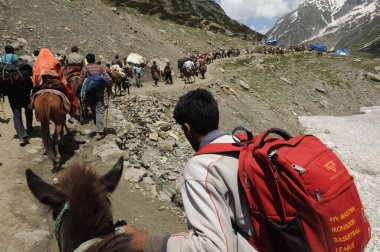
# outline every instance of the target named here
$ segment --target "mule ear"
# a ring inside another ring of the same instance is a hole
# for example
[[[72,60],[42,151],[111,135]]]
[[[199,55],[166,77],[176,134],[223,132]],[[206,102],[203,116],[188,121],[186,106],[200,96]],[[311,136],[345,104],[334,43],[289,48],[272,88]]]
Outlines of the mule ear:
[[[100,184],[104,186],[109,193],[112,193],[116,188],[118,184],[122,174],[123,170],[124,157],[120,157],[118,161],[110,171],[103,176],[101,178],[99,182]]]
[[[33,173],[32,170],[28,169],[26,171],[26,177],[29,188],[35,197],[42,203],[54,209],[57,209],[62,206],[65,200],[65,198],[64,194],[59,191],[58,191],[56,187],[44,181],[38,176]]]

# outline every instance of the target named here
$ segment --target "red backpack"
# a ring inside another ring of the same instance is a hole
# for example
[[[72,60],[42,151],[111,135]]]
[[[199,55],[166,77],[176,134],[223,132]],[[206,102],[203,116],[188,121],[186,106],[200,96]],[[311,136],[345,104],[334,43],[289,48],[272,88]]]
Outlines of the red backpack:
[[[371,233],[369,224],[362,204],[352,177],[333,150],[329,149],[317,138],[311,135],[303,135],[292,137],[285,131],[278,129],[270,129],[255,137],[248,131],[244,142],[236,141],[236,144],[214,143],[205,146],[195,155],[217,153],[239,152],[239,177],[250,205],[250,215],[255,231],[249,242],[260,251],[307,252],[305,251],[334,252],[363,251],[370,239]],[[270,138],[269,134],[277,134],[282,138]],[[244,129],[240,127],[236,130]]]

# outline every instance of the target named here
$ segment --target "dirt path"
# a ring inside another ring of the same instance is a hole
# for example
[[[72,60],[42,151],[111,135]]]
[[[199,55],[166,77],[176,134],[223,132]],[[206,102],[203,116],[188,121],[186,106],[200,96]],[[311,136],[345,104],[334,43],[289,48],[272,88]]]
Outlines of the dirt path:
[[[173,85],[165,85],[165,81],[163,80],[159,82],[159,87],[153,87],[154,82],[152,80],[143,82],[143,88],[138,88],[132,87],[131,92],[133,94],[143,94],[154,93],[158,92],[167,93],[176,90],[206,86],[208,84],[218,82],[217,69],[220,64],[218,63],[227,59],[219,59],[208,65],[207,66],[207,72],[204,79],[198,78],[200,77],[195,77],[195,82],[189,84],[185,84],[185,81],[173,74]]]

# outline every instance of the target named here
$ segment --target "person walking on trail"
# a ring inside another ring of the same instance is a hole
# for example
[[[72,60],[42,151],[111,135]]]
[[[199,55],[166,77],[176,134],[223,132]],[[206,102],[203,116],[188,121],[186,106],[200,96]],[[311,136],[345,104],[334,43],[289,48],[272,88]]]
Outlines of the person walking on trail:
[[[70,102],[71,105],[69,115],[70,115],[69,122],[74,124],[74,118],[79,105],[76,97],[73,91],[68,85],[66,79],[63,74],[63,69],[61,64],[55,57],[49,49],[43,48],[40,52],[33,66],[33,74],[32,78],[33,84],[33,91],[35,92],[41,89],[57,89],[62,92],[63,92]]]
[[[99,139],[105,138],[104,111],[105,113],[104,92],[106,87],[109,95],[112,91],[112,81],[111,77],[107,74],[106,68],[101,65],[96,64],[95,55],[91,53],[86,55],[86,59],[88,63],[88,65],[84,67],[81,72],[79,81],[78,86],[79,89],[82,89],[83,83],[87,78],[85,85],[89,84],[90,78],[91,76],[95,76],[102,75],[106,79],[106,83],[100,85],[96,88],[90,89],[90,87],[86,87],[88,91],[86,91],[86,100],[91,109],[95,126],[96,124],[96,130],[95,134],[99,135]]]
[[[3,54],[0,58],[0,62],[8,64],[12,64],[19,59],[13,47],[9,45],[6,46],[5,47],[5,54]]]
[[[121,69],[122,67],[123,69],[123,64],[121,60],[120,59],[118,54],[116,54],[114,58],[111,62],[111,66],[115,65],[119,65]]]
[[[194,62],[190,59],[189,58],[184,62],[183,67],[183,68],[185,71],[188,67],[189,68],[192,70],[193,75],[195,75],[195,67]]]
[[[234,252],[238,251],[251,252],[256,251],[246,238],[253,235],[253,230],[248,203],[243,190],[239,184],[238,173],[238,156],[233,154],[205,154],[191,157],[184,169],[184,181],[181,191],[189,228],[189,232],[165,236],[152,234],[145,231],[141,231],[130,225],[124,226],[126,234],[131,236],[130,245],[134,251],[151,252],[155,251],[182,252],[205,251],[229,251]],[[218,105],[211,93],[204,89],[197,89],[189,92],[180,98],[174,110],[174,119],[181,126],[185,136],[196,152],[208,144],[221,143],[234,143],[233,137],[218,129],[219,119]]]
[[[29,144],[29,138],[33,132],[33,128],[32,124],[33,120],[33,111],[29,106],[31,101],[30,96],[33,85],[30,77],[32,76],[32,67],[25,62],[25,65],[21,71],[21,73],[24,77],[24,79],[13,80],[7,93],[8,98],[13,114],[14,127],[16,131],[18,137],[20,141],[20,146],[22,147]],[[22,119],[22,109],[24,109],[25,116],[26,122],[26,131]]]
[[[184,78],[183,67],[184,63],[186,62],[186,58],[183,58],[179,59],[177,63],[178,65],[178,69],[180,73],[180,78]]]
[[[133,71],[135,74],[136,87],[137,86],[139,88],[143,86],[141,83],[142,73],[142,69],[140,65],[135,65],[133,69]]]
[[[77,46],[73,46],[71,49],[71,53],[67,56],[66,61],[67,65],[72,65],[74,64],[83,65],[84,57],[83,55],[79,53],[79,48]]]
[[[154,86],[159,87],[158,82],[160,78],[160,70],[156,62],[157,61],[153,61],[153,65],[151,67],[151,71],[152,79],[153,79],[155,83]]]
[[[172,74],[170,65],[170,61],[169,63],[168,61],[164,69],[165,79],[165,84],[173,84]]]

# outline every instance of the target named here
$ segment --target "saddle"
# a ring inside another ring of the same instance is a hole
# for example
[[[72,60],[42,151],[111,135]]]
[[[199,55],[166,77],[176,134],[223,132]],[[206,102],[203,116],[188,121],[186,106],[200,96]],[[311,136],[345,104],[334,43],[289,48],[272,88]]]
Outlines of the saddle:
[[[46,84],[44,85],[38,86],[41,87],[45,86],[45,88],[42,88],[37,91],[33,90],[33,93],[31,98],[31,102],[29,107],[33,109],[34,107],[34,100],[37,96],[42,95],[46,93],[51,93],[57,95],[61,97],[63,103],[63,107],[67,114],[68,113],[69,113],[71,106],[71,104],[67,97],[65,95],[61,86],[61,89],[62,91],[55,89],[51,88],[47,88],[49,87],[49,85],[55,86],[57,84]]]

